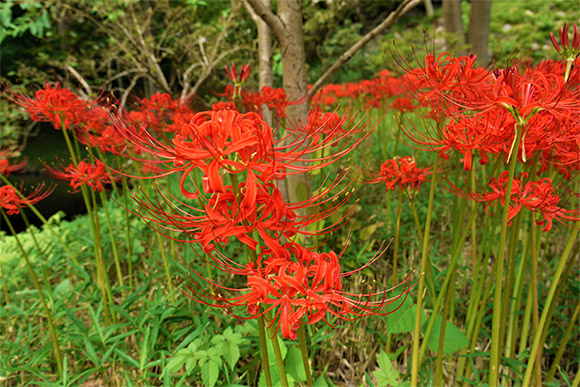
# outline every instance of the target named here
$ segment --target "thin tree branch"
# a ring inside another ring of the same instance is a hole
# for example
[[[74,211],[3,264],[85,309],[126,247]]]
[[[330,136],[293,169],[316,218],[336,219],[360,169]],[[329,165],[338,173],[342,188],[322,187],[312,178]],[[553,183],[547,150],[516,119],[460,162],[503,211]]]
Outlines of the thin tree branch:
[[[136,85],[138,80],[146,75],[143,73],[139,73],[141,74],[136,74],[131,81],[130,85],[127,87],[123,93],[121,100],[121,107],[125,107],[127,99],[129,95],[132,90]]]
[[[338,69],[351,59],[357,51],[358,51],[370,41],[377,36],[384,30],[392,25],[402,16],[414,7],[418,5],[423,0],[404,0],[395,11],[391,12],[385,20],[363,37],[355,44],[341,55],[337,61],[316,81],[311,89],[307,92],[307,98],[310,100],[318,91]],[[248,0],[251,4],[256,0]]]
[[[265,7],[263,3],[257,0],[247,0],[248,3],[253,9],[258,16],[267,23],[274,33],[279,40],[284,40],[287,33],[286,27],[280,18],[274,14],[270,10]]]
[[[71,73],[79,82],[83,87],[85,89],[86,95],[87,97],[91,95],[92,94],[92,90],[88,83],[73,67],[69,65],[65,65],[65,69]]]

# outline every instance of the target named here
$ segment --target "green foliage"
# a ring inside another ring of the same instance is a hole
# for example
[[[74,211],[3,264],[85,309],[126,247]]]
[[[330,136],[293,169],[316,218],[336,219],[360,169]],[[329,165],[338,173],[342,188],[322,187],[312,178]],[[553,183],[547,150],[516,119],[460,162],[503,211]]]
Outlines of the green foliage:
[[[390,359],[386,352],[381,350],[378,359],[379,370],[374,371],[373,375],[377,380],[377,386],[405,386],[409,383],[401,383],[400,378],[399,371],[393,367]]]
[[[416,304],[413,304],[409,296],[402,305],[399,301],[388,305],[386,311],[392,311],[399,307],[397,310],[392,313],[385,316],[388,333],[396,334],[412,332],[414,329],[416,318],[417,308]],[[422,312],[422,322],[425,319],[424,312]]]
[[[170,360],[167,365],[167,369],[169,373],[175,373],[181,370],[185,365],[186,375],[191,375],[195,372],[199,372],[204,385],[210,386],[214,386],[219,378],[220,374],[228,375],[227,365],[233,372],[241,355],[240,346],[243,346],[248,341],[242,337],[241,330],[241,326],[236,326],[237,333],[230,327],[226,328],[223,333],[214,336],[208,341],[204,341],[209,338],[206,336],[194,339],[186,348],[178,350]]]
[[[40,38],[45,36],[51,27],[51,23],[47,9],[43,4],[33,0],[28,0],[16,2],[12,0],[8,0],[0,4],[0,44],[8,37],[17,37],[26,34],[28,31],[33,37]]]
[[[446,325],[443,349],[443,353],[446,354],[457,352],[468,344],[467,336],[455,325],[451,322],[447,320]],[[440,339],[442,327],[442,318],[437,315],[433,327],[433,331],[429,337],[427,348],[435,352],[438,352],[439,339]],[[427,327],[425,323],[423,327]]]

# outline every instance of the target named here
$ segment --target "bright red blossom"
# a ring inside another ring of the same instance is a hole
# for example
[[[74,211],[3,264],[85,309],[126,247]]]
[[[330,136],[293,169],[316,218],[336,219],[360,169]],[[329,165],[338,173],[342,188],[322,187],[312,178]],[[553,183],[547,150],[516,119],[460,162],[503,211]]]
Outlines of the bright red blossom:
[[[115,181],[115,180],[109,173],[102,162],[97,160],[92,164],[82,160],[77,167],[71,164],[62,171],[55,169],[47,169],[47,172],[54,178],[68,181],[73,188],[74,192],[78,192],[82,185],[87,184],[93,191],[101,191],[105,189],[104,184],[109,184]]]
[[[368,182],[372,184],[381,183],[385,182],[386,190],[394,190],[396,185],[403,190],[409,189],[415,191],[417,191],[426,180],[426,177],[431,174],[429,168],[418,168],[413,157],[397,157],[386,161],[382,164],[379,174],[380,176]]]
[[[565,209],[559,205],[561,200],[554,187],[550,179],[544,178],[534,181],[526,181],[528,174],[524,172],[513,179],[512,192],[508,214],[508,224],[520,211],[524,207],[543,216],[543,219],[536,220],[537,224],[544,225],[543,231],[551,229],[553,219],[561,220],[580,221],[580,210],[569,210]],[[492,192],[484,194],[471,194],[470,197],[474,200],[482,202],[486,202],[486,211],[490,214],[490,208],[499,203],[504,206],[507,186],[509,175],[509,171],[503,171],[499,178],[493,178],[490,183],[490,187]]]
[[[35,121],[45,121],[52,122],[56,130],[60,129],[64,126],[66,130],[84,121],[85,115],[90,107],[89,101],[81,100],[73,93],[68,89],[63,89],[57,82],[54,87],[47,83],[44,89],[37,91],[34,98],[30,98],[23,96],[16,96],[16,102],[27,109],[31,117]]]
[[[362,267],[352,272],[342,273],[340,265],[340,256],[333,252],[319,253],[295,243],[288,242],[282,246],[291,256],[280,257],[274,250],[266,249],[259,255],[257,263],[247,265],[247,288],[235,289],[220,286],[210,281],[211,291],[207,291],[205,286],[201,286],[190,277],[188,283],[182,282],[180,289],[186,296],[208,305],[222,308],[231,314],[241,318],[234,309],[244,307],[253,319],[269,311],[274,311],[274,317],[270,324],[277,324],[284,338],[295,340],[297,335],[297,330],[300,324],[313,324],[323,319],[328,325],[333,325],[328,316],[346,320],[351,320],[370,315],[382,315],[394,312],[380,312],[384,306],[393,303],[403,304],[411,286],[410,277],[394,288],[376,291],[372,290],[358,294],[350,293],[343,290],[342,279],[366,267],[379,258],[379,253]],[[240,292],[244,294],[226,299],[220,293],[229,291]],[[404,289],[394,297],[388,297],[387,294],[402,285]]]
[[[37,203],[51,194],[55,187],[46,188],[44,185],[37,186],[28,196],[20,195],[15,188],[9,185],[0,186],[0,207],[6,210],[7,214],[10,215],[18,214],[20,210],[29,206]]]

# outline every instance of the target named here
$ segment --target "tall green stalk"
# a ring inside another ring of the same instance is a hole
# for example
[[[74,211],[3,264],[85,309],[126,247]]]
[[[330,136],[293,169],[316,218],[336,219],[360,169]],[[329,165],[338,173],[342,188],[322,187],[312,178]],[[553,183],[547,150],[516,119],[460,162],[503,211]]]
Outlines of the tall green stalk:
[[[104,191],[100,191],[100,198],[106,221],[108,230],[109,231],[112,249],[119,285],[122,287],[124,286],[124,282],[118,252],[116,242],[114,235],[114,232],[109,214],[107,209],[106,202],[107,204],[107,199],[106,195]]]
[[[419,360],[419,349],[421,328],[421,324],[424,284],[425,286],[425,275],[429,242],[430,230],[436,182],[437,170],[439,155],[436,153],[433,164],[433,171],[429,196],[429,201],[423,241],[423,246],[421,260],[421,274],[417,294],[417,309],[413,339],[411,381],[411,385],[416,386],[418,385]]]
[[[51,340],[53,344],[54,355],[57,363],[57,367],[59,376],[63,374],[63,362],[59,344],[51,312],[45,298],[41,287],[28,256],[22,245],[10,220],[2,208],[1,212],[4,219],[17,243],[25,261],[27,267],[30,273],[34,285],[37,291],[47,318]]]
[[[488,384],[492,387],[497,387],[499,375],[500,351],[504,344],[500,342],[500,334],[502,322],[502,313],[501,309],[502,305],[502,286],[504,261],[506,246],[509,208],[511,201],[512,188],[520,140],[522,133],[523,125],[519,125],[516,130],[515,145],[509,166],[509,174],[502,215],[502,219],[499,246],[499,250],[497,259],[499,263],[496,268],[495,279],[494,301],[492,323],[490,369]]]
[[[127,179],[123,176],[122,181],[123,197],[125,209],[124,213],[125,217],[126,231],[127,255],[128,274],[129,286],[130,290],[133,291],[134,280],[132,260],[133,249],[132,246],[131,227],[129,213],[130,213],[129,208],[128,194],[129,190],[127,182]]]
[[[571,337],[572,332],[576,327],[576,321],[578,317],[580,310],[580,301],[576,306],[574,312],[567,325],[564,333],[559,343],[559,347],[547,376],[546,383],[551,382],[554,376],[567,345],[568,342]]]
[[[402,205],[403,193],[402,189],[399,189],[397,210],[395,228],[394,244],[393,257],[393,269],[392,280],[393,286],[397,286],[398,257],[399,247],[400,223],[402,209]],[[386,352],[389,353],[391,352],[391,344],[392,336],[389,332],[387,336]]]
[[[102,291],[104,297],[103,301],[106,320],[108,324],[108,315],[107,300],[112,309],[113,301],[111,285],[102,249],[102,245],[100,237],[100,224],[98,216],[98,210],[95,191],[91,190],[90,192],[92,200],[92,213],[93,219],[92,223],[93,227],[93,238],[97,263],[100,268],[101,274],[100,278],[102,282],[101,286],[103,287]],[[115,324],[117,321],[115,310],[111,309],[111,315]],[[84,190],[88,190],[87,187],[83,187]],[[90,211],[88,216],[91,216]]]
[[[526,386],[530,384],[531,375],[536,358],[540,345],[542,345],[541,340],[543,334],[543,330],[547,327],[545,325],[550,305],[553,300],[559,281],[577,236],[580,230],[579,226],[571,229],[569,237],[553,277],[551,285],[544,306],[538,329],[535,333],[530,356],[528,360],[527,366],[522,385]]]
[[[303,324],[299,324],[298,333],[299,343],[304,367],[307,380],[307,386],[312,387],[313,383],[310,368],[309,359],[306,340],[306,335],[305,328]]]
[[[415,203],[415,199],[408,196],[410,208],[411,208],[413,217],[415,224],[416,230],[419,240],[423,241],[423,234],[421,230],[420,225],[419,219]],[[426,270],[427,279],[430,292],[433,298],[436,293],[434,283],[434,275],[432,269],[432,264],[429,255],[427,255]]]
[[[266,334],[265,330],[266,324],[264,317],[261,313],[261,306],[259,309],[260,315],[258,318],[258,329],[260,346],[262,363],[262,369],[265,375],[268,387],[272,385],[267,344],[266,339]],[[234,192],[237,203],[239,204],[241,200],[240,196],[241,194],[239,186],[239,182],[235,174],[229,174],[233,192]],[[250,262],[257,262],[257,255],[255,250],[248,249],[250,257]],[[277,346],[279,352],[280,351],[279,344],[276,336],[271,340],[275,351]],[[284,371],[284,379],[286,375]],[[282,373],[280,377],[282,381]]]

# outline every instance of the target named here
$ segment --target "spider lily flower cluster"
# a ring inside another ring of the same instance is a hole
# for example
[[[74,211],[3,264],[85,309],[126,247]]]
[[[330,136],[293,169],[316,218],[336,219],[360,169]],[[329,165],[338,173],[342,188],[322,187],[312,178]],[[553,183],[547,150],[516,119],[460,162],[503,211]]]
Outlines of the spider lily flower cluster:
[[[422,184],[426,181],[426,177],[431,174],[430,168],[418,168],[415,159],[412,157],[395,157],[384,162],[381,167],[377,177],[376,177],[368,182],[372,184],[381,183],[385,183],[386,190],[394,190],[397,186],[404,191],[415,192],[419,190]]]
[[[274,312],[270,324],[275,324],[286,338],[295,339],[299,324],[312,324],[321,320],[334,325],[334,318],[349,319],[382,313],[382,307],[393,302],[403,302],[410,287],[410,276],[393,289],[382,289],[377,285],[366,287],[358,294],[345,292],[341,279],[354,272],[342,273],[340,262],[343,252],[318,252],[316,248],[302,245],[307,238],[297,237],[329,234],[345,224],[353,215],[352,207],[330,222],[329,218],[348,203],[354,189],[348,179],[349,167],[324,180],[327,184],[301,202],[287,203],[275,182],[287,176],[320,170],[343,158],[369,135],[362,118],[355,120],[315,108],[309,115],[307,124],[292,128],[281,126],[281,140],[274,140],[274,130],[261,118],[261,105],[265,104],[276,111],[279,118],[286,117],[285,108],[294,102],[288,101],[282,89],[263,88],[259,93],[246,92],[242,87],[251,69],[244,65],[239,73],[233,65],[225,70],[235,87],[227,87],[225,95],[231,102],[214,105],[211,111],[194,112],[184,101],[176,101],[166,94],[155,94],[150,98],[137,101],[130,112],[106,104],[81,100],[68,90],[48,85],[33,98],[18,96],[14,99],[29,111],[33,120],[53,122],[56,128],[73,134],[75,139],[98,152],[109,152],[125,160],[108,168],[100,161],[81,160],[60,168],[47,168],[51,176],[68,181],[75,191],[87,186],[91,191],[101,191],[118,176],[154,179],[154,188],[133,194],[138,207],[137,214],[151,224],[161,234],[180,242],[200,245],[210,266],[242,278],[243,287],[215,282],[198,271],[179,287],[183,293],[201,302],[218,307],[241,317],[241,309],[245,310],[247,319]],[[241,262],[225,257],[219,249],[236,242],[248,249],[250,258]],[[164,185],[163,176],[178,175],[179,193]],[[237,110],[236,101],[246,107],[245,114]],[[381,257],[383,248],[370,262]],[[325,220],[324,228],[313,230]]]
[[[142,163],[146,154],[157,163],[162,175],[179,174],[180,195],[174,194],[157,181],[153,195],[135,195],[141,217],[154,224],[159,232],[181,242],[200,244],[208,258],[203,257],[212,267],[243,278],[247,286],[238,288],[215,282],[192,268],[193,276],[181,283],[180,290],[189,297],[206,304],[222,308],[231,314],[241,317],[240,306],[253,319],[273,310],[274,316],[269,324],[275,324],[286,338],[295,339],[299,324],[313,323],[322,320],[332,323],[327,314],[343,319],[381,313],[381,307],[405,296],[409,290],[410,278],[406,279],[395,297],[386,296],[392,289],[364,291],[358,295],[343,291],[341,278],[349,273],[340,273],[340,256],[332,252],[320,253],[293,240],[298,234],[313,235],[326,234],[340,227],[353,213],[348,210],[337,222],[317,231],[312,231],[310,226],[328,218],[347,203],[353,190],[345,180],[347,171],[340,173],[326,186],[300,203],[287,203],[274,182],[290,174],[303,173],[320,169],[343,157],[366,137],[367,133],[360,128],[361,122],[353,122],[331,114],[317,116],[306,128],[288,129],[280,142],[273,139],[273,131],[256,112],[242,113],[230,108],[195,114],[177,130],[172,138],[156,136],[143,128],[121,123],[117,127],[118,132],[136,152],[134,160]],[[218,247],[223,247],[238,240],[252,252],[247,262],[236,262],[220,253]],[[335,148],[325,156],[323,150],[329,147]],[[230,297],[226,294],[237,292],[243,295]],[[201,183],[194,178],[198,172],[201,176]]]

